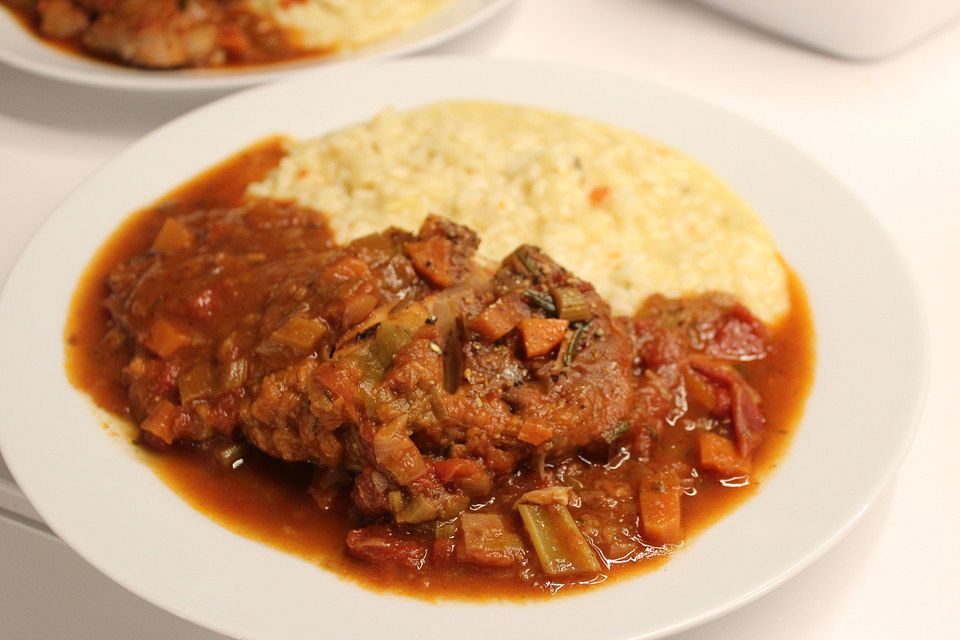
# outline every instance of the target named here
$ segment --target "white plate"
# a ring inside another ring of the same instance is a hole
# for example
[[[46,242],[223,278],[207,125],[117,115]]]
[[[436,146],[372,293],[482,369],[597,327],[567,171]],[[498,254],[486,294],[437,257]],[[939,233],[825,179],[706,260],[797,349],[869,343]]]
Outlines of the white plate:
[[[59,80],[99,87],[160,91],[187,91],[220,90],[249,86],[301,74],[319,66],[330,66],[345,62],[374,60],[404,55],[434,47],[482,24],[508,5],[512,0],[452,0],[450,4],[410,29],[360,49],[330,56],[242,69],[146,70],[110,64],[65,52],[38,39],[25,29],[5,7],[0,7],[0,61],[32,73]]]
[[[25,250],[0,299],[0,445],[14,477],[50,527],[87,560],[128,589],[182,617],[240,639],[283,640],[312,636],[411,639],[446,637],[453,624],[457,638],[653,638],[698,624],[758,597],[818,557],[857,520],[897,468],[908,447],[922,406],[928,367],[926,332],[915,289],[890,239],[859,201],[825,170],[772,133],[702,101],[660,87],[583,71],[528,62],[433,58],[335,70],[225,98],[162,127],[117,157],[62,204]],[[78,276],[107,236],[130,213],[244,145],[275,132],[309,137],[368,118],[386,106],[408,107],[455,97],[482,98],[552,108],[609,121],[647,134],[703,160],[758,210],[771,229],[783,253],[807,286],[816,325],[818,362],[815,381],[797,437],[782,464],[753,499],[695,539],[660,570],[577,595],[532,603],[429,603],[401,596],[373,593],[299,559],[230,533],[185,504],[120,442],[101,429],[89,399],[68,384],[63,370],[63,326]]]

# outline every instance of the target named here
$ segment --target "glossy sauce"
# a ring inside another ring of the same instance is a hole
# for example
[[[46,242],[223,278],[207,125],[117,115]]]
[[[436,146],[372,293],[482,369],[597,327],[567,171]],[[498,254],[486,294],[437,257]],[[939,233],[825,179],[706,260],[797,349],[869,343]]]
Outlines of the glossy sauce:
[[[343,537],[359,524],[351,518],[346,495],[329,512],[322,512],[306,490],[311,478],[311,466],[304,463],[282,463],[261,454],[248,455],[239,470],[228,469],[195,448],[182,446],[162,452],[141,446],[144,458],[161,479],[193,507],[234,532],[304,558],[373,589],[397,591],[425,598],[452,597],[465,599],[546,597],[563,586],[562,593],[577,592],[584,584],[528,584],[503,571],[468,565],[453,565],[441,571],[414,571],[389,564],[371,564],[348,555]],[[197,208],[238,204],[248,183],[261,177],[278,162],[283,153],[282,138],[265,140],[233,157],[134,215],[112,235],[88,268],[75,295],[66,332],[68,373],[73,384],[89,393],[100,407],[129,420],[129,411],[119,372],[127,360],[100,345],[108,331],[108,316],[101,306],[106,293],[105,277],[116,265],[148,249],[165,217]],[[771,331],[769,357],[744,369],[745,378],[762,396],[767,425],[762,444],[755,454],[749,486],[704,480],[696,495],[683,498],[683,518],[686,541],[753,494],[786,451],[798,421],[812,380],[814,338],[810,312],[800,281],[790,273],[791,312]],[[652,569],[665,561],[669,554],[661,547],[641,547],[624,562],[611,561],[607,582]]]

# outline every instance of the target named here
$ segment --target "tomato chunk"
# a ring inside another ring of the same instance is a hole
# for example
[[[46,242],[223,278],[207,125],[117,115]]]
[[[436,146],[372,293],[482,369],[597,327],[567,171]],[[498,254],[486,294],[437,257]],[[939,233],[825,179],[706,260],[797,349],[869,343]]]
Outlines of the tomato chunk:
[[[349,531],[346,536],[346,547],[352,555],[370,562],[396,562],[417,569],[421,568],[426,560],[428,552],[427,542],[411,536],[402,534],[387,526],[381,525],[374,525]]]

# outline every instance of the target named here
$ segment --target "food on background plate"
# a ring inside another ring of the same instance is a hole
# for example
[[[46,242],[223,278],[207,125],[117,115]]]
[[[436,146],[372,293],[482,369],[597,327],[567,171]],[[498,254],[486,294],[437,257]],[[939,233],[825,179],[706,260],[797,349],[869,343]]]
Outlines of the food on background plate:
[[[254,65],[323,55],[360,48],[412,27],[445,5],[447,0],[24,0],[2,0],[41,37],[83,54],[132,66],[158,69]]]
[[[557,184],[548,172],[502,215],[529,231],[531,215],[545,221],[536,247],[519,231],[482,254],[493,232],[457,223],[483,217],[466,206],[418,217],[415,226],[381,199],[367,205],[384,207],[383,225],[367,233],[368,212],[359,206],[319,210],[263,193],[309,147],[295,144],[290,154],[274,139],[241,154],[138,215],[117,232],[92,265],[76,297],[67,330],[70,377],[102,406],[132,420],[155,468],[185,499],[235,530],[292,551],[369,585],[435,597],[547,594],[648,568],[749,493],[785,446],[806,394],[812,367],[810,319],[800,286],[777,260],[787,299],[767,324],[732,294],[703,287],[662,295],[657,281],[603,282],[622,297],[637,296],[626,314],[609,305],[602,290],[552,255],[550,226],[558,223],[528,201]],[[687,192],[721,194],[703,207],[740,205],[743,219],[718,239],[735,243],[739,232],[770,241],[753,215],[704,171],[678,154],[642,140],[643,147],[684,166]],[[575,182],[585,204],[575,205],[572,193],[552,202],[561,210],[599,205],[598,187],[614,198],[629,182],[611,172]],[[567,252],[573,262],[586,265],[612,237],[598,232],[586,214],[562,219],[568,234],[594,240]],[[471,178],[492,185],[514,168],[527,175],[529,150],[518,147],[488,165],[477,164]],[[389,162],[366,170],[366,189],[391,194],[402,181]],[[330,155],[325,170],[349,185],[354,161]],[[448,147],[448,156],[428,162],[437,172],[458,171],[459,153]],[[541,135],[521,119],[515,137]],[[581,172],[603,155],[583,150]],[[475,105],[439,106],[473,115]],[[659,236],[667,247],[683,246],[682,239]],[[777,288],[781,280],[767,276],[760,289]],[[754,268],[748,259],[727,269]],[[358,201],[368,196],[340,186]],[[682,235],[689,227],[664,224]],[[656,245],[640,239],[639,252]],[[532,123],[544,114],[529,110]]]

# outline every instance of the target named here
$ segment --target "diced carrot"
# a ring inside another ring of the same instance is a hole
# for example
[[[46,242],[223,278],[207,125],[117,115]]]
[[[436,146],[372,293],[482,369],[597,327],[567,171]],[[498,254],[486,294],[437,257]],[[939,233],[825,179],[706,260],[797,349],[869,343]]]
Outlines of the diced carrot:
[[[342,323],[344,327],[352,327],[366,319],[373,311],[377,306],[378,300],[374,295],[366,294],[352,297],[345,302],[342,317]]]
[[[749,474],[751,468],[750,459],[739,454],[737,446],[733,441],[714,433],[704,431],[699,434],[700,464],[701,468],[712,471],[725,476],[741,476]]]
[[[515,327],[516,323],[512,322],[501,310],[491,306],[478,316],[471,318],[467,323],[469,328],[481,336],[480,337],[489,342],[495,341],[508,333]]]
[[[194,236],[187,226],[182,222],[174,218],[167,218],[164,222],[153,243],[152,249],[158,253],[165,256],[174,256],[186,251],[193,247],[194,243]]]
[[[688,402],[697,404],[703,407],[709,411],[714,412],[718,406],[718,388],[694,370],[688,366],[683,368],[683,378]]]
[[[465,478],[479,472],[482,472],[482,466],[477,461],[467,458],[451,458],[449,459],[440,460],[435,463],[435,471],[440,481],[445,483],[455,479]]]
[[[154,436],[166,444],[171,444],[179,437],[177,424],[183,412],[181,408],[166,400],[160,400],[151,409],[148,416],[140,424],[142,430]]]
[[[370,272],[369,266],[364,262],[358,258],[347,255],[338,259],[324,269],[324,275],[332,279],[337,282],[345,282],[358,280],[367,276]]]
[[[551,425],[541,420],[533,419],[528,419],[523,422],[517,436],[519,440],[535,446],[542,444],[552,438],[553,434],[553,429]]]
[[[164,358],[168,358],[175,352],[191,343],[191,338],[189,334],[181,330],[168,320],[162,318],[154,322],[143,341],[146,346],[158,355]]]
[[[519,327],[526,355],[530,358],[546,355],[553,349],[562,342],[569,323],[567,320],[551,318],[527,318],[520,323]]]
[[[423,240],[406,243],[404,248],[416,271],[419,275],[439,287],[447,287],[454,283],[454,270],[452,262],[453,244],[449,239],[437,236],[433,236]]]
[[[591,204],[598,205],[606,200],[610,192],[610,188],[606,186],[599,186],[592,189],[589,194],[589,199]]]
[[[639,494],[639,508],[645,537],[653,543],[659,545],[676,542],[682,538],[681,517],[681,507],[682,489],[679,476],[672,467],[649,475],[642,479]]]
[[[277,344],[285,345],[299,352],[311,352],[327,333],[327,324],[320,318],[308,318],[300,313],[290,318],[268,337],[268,341]]]
[[[467,326],[480,335],[484,340],[491,342],[501,338],[515,328],[524,318],[526,314],[524,313],[525,305],[521,306],[515,301],[504,298],[499,300],[485,309],[480,315],[470,319]]]

